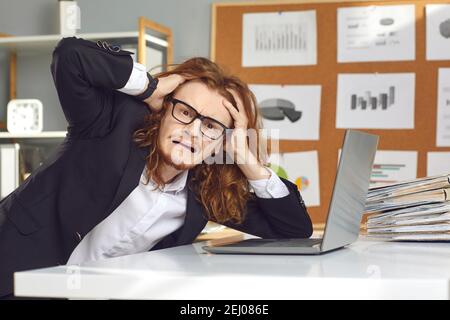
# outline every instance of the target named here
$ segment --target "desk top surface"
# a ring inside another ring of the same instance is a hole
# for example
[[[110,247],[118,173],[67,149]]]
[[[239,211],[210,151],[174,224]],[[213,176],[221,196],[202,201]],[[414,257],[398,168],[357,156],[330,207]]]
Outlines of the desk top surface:
[[[398,284],[408,281],[408,286],[415,282],[439,287],[440,292],[447,298],[450,287],[450,243],[420,243],[371,241],[361,237],[357,242],[345,248],[319,256],[281,255],[218,255],[206,253],[202,248],[208,242],[201,242],[189,245],[87,263],[80,266],[61,266],[15,273],[16,294],[34,296],[95,297],[139,297],[152,298],[157,297],[178,298],[166,291],[156,290],[162,283],[166,289],[167,284],[184,283],[189,288],[194,285],[198,290],[215,288],[214,283],[229,287],[235,293],[237,285],[246,283],[251,286],[263,282],[277,286],[290,285],[306,285],[306,281],[343,281],[349,285],[355,281],[384,280]],[[112,294],[111,290],[127,292],[126,296],[119,294]],[[88,292],[90,290],[99,291],[95,294]],[[140,291],[136,286],[146,287]],[[134,289],[129,292],[131,285]],[[71,282],[75,281],[72,287]]]

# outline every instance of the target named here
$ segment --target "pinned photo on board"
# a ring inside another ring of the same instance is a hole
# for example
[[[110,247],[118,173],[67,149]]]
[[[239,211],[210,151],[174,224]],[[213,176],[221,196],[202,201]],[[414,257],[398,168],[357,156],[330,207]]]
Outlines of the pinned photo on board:
[[[316,10],[310,10],[308,11],[302,11],[251,13],[243,14],[242,57],[242,67],[281,66],[306,65],[317,65],[317,41]]]
[[[319,140],[319,134],[320,111],[321,97],[321,86],[315,85],[250,85],[250,88],[256,96],[260,113],[263,119],[263,125],[270,137],[278,139],[291,140]]]
[[[312,151],[281,153],[272,154],[269,158],[270,167],[277,175],[290,181],[297,185],[297,187],[300,192],[305,203],[309,207],[320,206],[320,196],[319,173],[318,153],[316,149]]]
[[[336,121],[336,128],[385,129],[414,129],[414,117],[415,73],[398,74],[338,74],[338,83]]]
[[[338,62],[390,61],[398,61],[415,60],[415,5],[409,5],[381,6],[372,6],[345,8],[338,8]]]
[[[431,4],[426,6],[426,56],[427,60],[450,60],[450,4]]]

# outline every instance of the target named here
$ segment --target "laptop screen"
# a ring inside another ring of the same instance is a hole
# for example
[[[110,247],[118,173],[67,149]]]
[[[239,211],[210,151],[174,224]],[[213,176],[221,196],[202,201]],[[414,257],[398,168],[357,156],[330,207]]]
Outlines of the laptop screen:
[[[369,183],[378,142],[378,136],[354,130],[347,130],[345,134],[343,145],[335,180],[332,197],[330,202],[321,251],[326,251],[336,249],[354,242],[358,238],[362,216],[364,212]]]

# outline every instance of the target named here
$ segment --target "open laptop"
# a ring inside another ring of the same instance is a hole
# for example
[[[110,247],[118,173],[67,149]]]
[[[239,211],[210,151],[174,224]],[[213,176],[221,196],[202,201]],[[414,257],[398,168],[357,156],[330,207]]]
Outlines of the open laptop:
[[[342,150],[333,190],[332,198],[329,207],[323,238],[319,239],[250,239],[231,244],[216,246],[203,246],[204,250],[211,253],[232,254],[321,254],[341,248],[352,243],[357,240],[359,234],[361,219],[364,212],[366,200],[373,163],[378,143],[378,136],[354,130],[346,130]]]

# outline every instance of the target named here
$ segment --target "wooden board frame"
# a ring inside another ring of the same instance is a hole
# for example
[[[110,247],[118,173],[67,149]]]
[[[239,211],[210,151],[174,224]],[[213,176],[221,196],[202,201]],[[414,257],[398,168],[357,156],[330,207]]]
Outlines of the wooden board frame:
[[[426,44],[425,29],[425,5],[446,3],[444,1],[424,0],[408,1],[365,1],[361,0],[351,1],[316,0],[312,1],[258,1],[227,3],[217,3],[212,5],[211,48],[211,59],[249,84],[262,84],[307,85],[318,84],[322,86],[320,125],[320,141],[280,141],[281,152],[290,152],[318,150],[319,154],[320,195],[321,206],[308,208],[314,223],[324,223],[334,183],[338,157],[338,150],[341,146],[345,129],[336,129],[336,100],[337,76],[341,73],[393,73],[414,72],[416,76],[415,111],[415,128],[407,130],[394,130],[368,129],[363,131],[380,135],[379,150],[418,150],[418,177],[426,176],[426,159],[428,151],[450,151],[450,148],[436,148],[437,89],[437,78],[438,68],[445,67],[450,68],[450,61],[427,61],[425,55]],[[416,61],[337,63],[337,8],[342,7],[377,5],[397,5],[400,4],[414,4],[416,8]],[[253,12],[296,11],[298,10],[316,10],[317,15],[318,49],[318,64],[314,66],[272,67],[259,67],[243,68],[241,64],[242,46],[242,14]]]
[[[138,26],[139,31],[138,42],[138,62],[146,66],[146,56],[145,52],[146,46],[145,33],[146,35],[146,29],[149,29],[163,35],[168,44],[167,51],[167,64],[169,65],[173,63],[173,35],[171,29],[167,27],[157,23],[144,17],[139,17]]]

